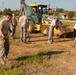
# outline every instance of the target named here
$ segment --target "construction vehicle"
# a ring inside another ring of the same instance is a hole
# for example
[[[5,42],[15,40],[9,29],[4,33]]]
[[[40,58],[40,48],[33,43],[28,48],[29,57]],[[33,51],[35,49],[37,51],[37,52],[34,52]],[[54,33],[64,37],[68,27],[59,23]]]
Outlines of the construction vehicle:
[[[29,24],[29,32],[40,31],[41,31],[42,34],[47,35],[48,35],[49,27],[51,24],[50,25],[51,21],[51,17],[49,20],[48,16],[49,17],[47,14],[47,5],[40,4],[34,3],[35,4],[30,4],[26,5],[29,6],[27,8],[26,15],[28,16]],[[70,26],[66,26],[62,25],[64,26],[59,26],[59,28],[58,29],[54,28],[54,34],[58,36],[60,36],[64,34],[67,34],[73,32],[73,29],[70,28]]]
[[[28,12],[26,12],[28,17],[29,23],[29,32],[37,31],[41,31],[43,34],[48,34],[48,28],[50,24],[50,20],[45,18],[43,18],[43,14],[47,14],[47,5],[39,4],[33,3],[35,4],[28,4],[27,11]],[[45,28],[47,28],[47,31],[45,31]],[[46,22],[46,23],[45,24],[45,22]],[[43,31],[44,31],[44,32],[43,33]],[[45,32],[46,32],[47,33],[45,33]]]

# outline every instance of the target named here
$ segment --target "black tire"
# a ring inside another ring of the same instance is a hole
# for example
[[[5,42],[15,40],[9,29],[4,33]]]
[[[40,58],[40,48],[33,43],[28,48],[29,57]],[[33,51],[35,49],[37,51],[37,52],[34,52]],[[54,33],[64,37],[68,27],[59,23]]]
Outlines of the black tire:
[[[33,22],[32,18],[28,18],[29,24],[29,31],[31,34],[34,30],[34,20]]]
[[[49,30],[49,26],[42,26],[41,29],[41,33],[44,35],[48,35]]]

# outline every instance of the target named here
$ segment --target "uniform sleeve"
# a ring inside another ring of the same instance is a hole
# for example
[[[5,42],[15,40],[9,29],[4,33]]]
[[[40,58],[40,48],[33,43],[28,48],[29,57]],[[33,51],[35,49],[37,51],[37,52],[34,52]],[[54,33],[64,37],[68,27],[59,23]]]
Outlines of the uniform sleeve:
[[[10,22],[12,26],[12,18],[10,21]]]
[[[56,25],[56,21],[54,19],[53,22],[52,22],[54,26]]]
[[[26,20],[28,23],[28,18],[26,16]]]
[[[19,19],[19,23],[21,20],[21,16]]]
[[[16,26],[17,24],[17,18],[16,20]]]
[[[0,26],[3,26],[3,21],[0,21]]]
[[[19,21],[19,25],[21,25],[21,18],[20,16],[18,23]]]
[[[74,29],[76,29],[76,24],[75,22]]]

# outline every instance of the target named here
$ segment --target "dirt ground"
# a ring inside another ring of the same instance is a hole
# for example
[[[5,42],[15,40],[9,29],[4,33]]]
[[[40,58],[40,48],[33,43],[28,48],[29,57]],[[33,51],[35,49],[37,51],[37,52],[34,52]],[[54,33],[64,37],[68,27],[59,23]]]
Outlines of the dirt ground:
[[[47,51],[49,53],[43,54],[43,63],[44,61],[45,65],[39,65],[34,63],[30,64],[25,64],[25,70],[26,74],[24,75],[76,75],[76,67],[75,69],[76,65],[76,45],[73,44],[73,42],[74,38],[55,38],[54,36],[54,40],[53,44],[48,44],[47,41],[48,36],[44,36],[40,33],[34,33],[30,35],[31,38],[29,43],[27,44],[20,42],[19,43],[19,39],[17,36],[16,39],[10,40],[10,49],[8,57],[9,59],[13,59],[13,63],[15,59],[26,57],[31,56],[31,57],[37,54],[37,53],[42,51],[45,52]],[[20,62],[19,60],[18,62]],[[32,74],[29,74],[30,73]]]
[[[10,60],[12,65],[13,62],[14,66],[20,67],[21,66],[23,67],[24,73],[23,75],[76,75],[76,43],[75,45],[73,44],[74,38],[58,38],[54,37],[54,41],[53,44],[49,44],[47,43],[48,37],[49,36],[43,36],[40,32],[32,33],[30,35],[31,39],[30,37],[30,42],[29,42],[26,44],[19,41],[19,32],[16,32],[16,34],[15,39],[11,40],[13,39],[10,39],[10,48],[8,57]],[[41,53],[42,59],[40,59],[44,61],[43,62],[42,64],[34,63],[29,63],[25,62],[25,61],[27,58],[32,57],[38,54],[39,53]],[[21,73],[20,75],[22,75]]]

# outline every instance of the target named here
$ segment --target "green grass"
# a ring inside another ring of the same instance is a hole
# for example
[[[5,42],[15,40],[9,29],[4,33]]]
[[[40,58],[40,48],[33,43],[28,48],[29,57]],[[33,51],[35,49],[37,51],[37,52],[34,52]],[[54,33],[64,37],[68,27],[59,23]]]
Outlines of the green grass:
[[[26,61],[28,63],[33,63],[40,64],[44,64],[43,60],[46,59],[46,60],[51,58],[52,57],[57,57],[57,59],[59,55],[65,51],[51,51],[45,50],[47,51],[40,51],[36,54],[31,56],[24,56],[17,59],[17,61]]]
[[[28,56],[24,56],[17,59],[17,61],[23,61],[30,64],[33,63],[39,64],[43,64],[43,60],[41,55],[40,54],[40,53],[35,54],[37,55]]]
[[[22,67],[18,67],[20,68],[8,69],[4,68],[0,68],[0,75],[24,75],[23,72],[23,71]]]
[[[41,50],[39,52],[34,55],[28,56],[19,57],[19,58],[14,61],[12,61],[11,66],[6,68],[7,67],[1,67],[0,70],[0,75],[27,75],[25,71],[26,67],[24,66],[28,65],[32,65],[30,64],[37,65],[35,64],[40,65],[47,68],[49,67],[49,64],[45,62],[47,61],[44,60],[48,60],[52,58],[59,58],[59,55],[63,53],[63,51],[51,51],[45,50],[47,51],[43,50],[45,51]],[[30,73],[29,70],[28,72]],[[30,75],[29,73],[28,75]]]
[[[11,61],[13,62],[11,66],[9,67],[11,68],[7,67],[9,68],[1,67],[0,68],[0,75],[27,75],[31,75],[31,71],[30,73],[29,69],[26,68],[27,65],[31,66],[31,64],[35,65],[35,67],[37,63],[38,66],[42,66],[48,68],[48,67],[52,67],[52,63],[51,66],[45,61],[47,61],[52,59],[56,59],[62,57],[60,56],[64,56],[65,57],[66,55],[66,59],[68,62],[70,57],[75,57],[76,55],[72,54],[71,54],[70,50],[69,52],[65,50],[69,49],[67,48],[66,47],[62,45],[62,46],[59,47],[57,51],[55,51],[56,49],[57,48],[46,50],[43,48],[43,50],[41,50],[37,53],[35,55],[31,55],[31,54],[27,56],[19,57],[20,58],[16,59],[16,63],[15,61]],[[19,39],[19,29],[17,29],[16,34],[17,39],[12,40],[14,41],[10,40],[10,44],[13,46],[18,46],[16,47],[20,46]],[[40,47],[38,48],[43,47],[43,43],[41,42],[37,42],[34,44],[33,42],[32,45],[27,44],[30,46],[28,47],[27,45],[26,48],[35,48],[33,49]],[[69,25],[74,26],[74,23],[72,22],[63,22],[63,25]],[[28,70],[28,74],[26,73],[25,69],[27,70]],[[76,48],[76,46],[73,46],[73,48]],[[61,42],[63,42],[62,40]],[[24,69],[24,65],[25,67]]]

